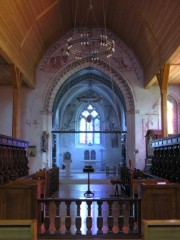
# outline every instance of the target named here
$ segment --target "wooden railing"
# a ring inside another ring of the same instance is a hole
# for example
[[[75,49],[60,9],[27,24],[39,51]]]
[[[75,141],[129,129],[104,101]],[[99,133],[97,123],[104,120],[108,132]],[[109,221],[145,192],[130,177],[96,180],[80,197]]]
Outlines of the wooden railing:
[[[39,199],[38,202],[38,239],[45,239],[49,237],[52,239],[56,238],[60,239],[75,238],[81,238],[81,239],[89,237],[93,238],[97,237],[109,239],[130,238],[138,239],[141,238],[141,204],[140,199],[120,198],[115,198],[109,199],[104,198],[100,199],[76,199]]]

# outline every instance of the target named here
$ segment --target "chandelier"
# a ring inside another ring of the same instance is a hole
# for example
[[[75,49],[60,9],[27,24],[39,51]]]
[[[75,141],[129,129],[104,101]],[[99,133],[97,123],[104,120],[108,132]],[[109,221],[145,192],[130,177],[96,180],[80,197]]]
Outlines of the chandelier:
[[[94,32],[86,27],[79,27],[77,30],[75,25],[74,29],[74,33],[73,36],[68,39],[66,45],[66,54],[69,55],[73,56],[77,59],[79,60],[83,58],[87,58],[93,61],[99,60],[99,58],[104,56],[108,58],[112,56],[113,52],[115,52],[115,41],[109,38],[108,39],[106,27],[105,26],[103,30],[102,28],[101,34],[94,34]],[[87,16],[89,17],[91,13],[94,18],[95,19],[94,15],[92,11],[93,7],[91,1],[91,0],[90,1]],[[76,24],[76,19],[75,22]]]
[[[78,96],[77,99],[78,102],[91,103],[102,102],[103,101],[102,97],[97,95],[93,93],[91,95],[91,93],[86,95],[80,96]]]
[[[102,96],[96,94],[93,90],[93,85],[91,81],[91,79],[88,84],[88,86],[89,90],[83,95],[79,96],[76,98],[78,102],[87,103],[92,104],[90,103],[95,103],[99,102],[102,103],[103,101],[103,100]]]

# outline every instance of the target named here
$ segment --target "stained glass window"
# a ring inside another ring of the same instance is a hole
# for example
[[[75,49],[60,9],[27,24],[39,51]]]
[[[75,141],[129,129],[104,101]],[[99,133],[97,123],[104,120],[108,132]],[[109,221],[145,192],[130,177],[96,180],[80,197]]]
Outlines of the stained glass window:
[[[79,134],[79,138],[80,144],[90,144],[88,145],[95,144],[100,144],[100,133],[97,131],[100,131],[100,116],[98,112],[95,107],[91,104],[88,104],[83,110],[80,115],[79,124],[80,122],[80,131],[84,131],[84,132]],[[96,131],[98,132],[95,132]]]

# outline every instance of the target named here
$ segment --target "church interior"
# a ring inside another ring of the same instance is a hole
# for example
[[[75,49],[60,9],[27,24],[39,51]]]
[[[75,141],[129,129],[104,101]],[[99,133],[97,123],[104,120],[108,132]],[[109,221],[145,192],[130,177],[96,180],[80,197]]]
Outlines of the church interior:
[[[0,239],[34,239],[124,239],[155,240],[180,239],[180,90],[180,0],[37,0],[0,0],[0,176]]]

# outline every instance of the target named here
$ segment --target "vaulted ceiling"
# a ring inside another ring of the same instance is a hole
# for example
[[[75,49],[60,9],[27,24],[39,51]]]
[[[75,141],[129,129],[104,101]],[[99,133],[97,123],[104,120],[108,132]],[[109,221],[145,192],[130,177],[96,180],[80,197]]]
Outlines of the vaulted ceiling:
[[[170,68],[168,84],[180,84],[180,0],[0,0],[0,85],[8,85],[12,84],[11,65],[14,65],[22,74],[23,83],[30,87],[35,87],[35,71],[41,59],[49,48],[68,31],[75,26],[80,26],[87,12],[90,3],[92,4],[94,17],[96,22],[89,17],[86,22],[86,27],[103,27],[105,22],[107,27],[129,47],[135,54],[144,71],[144,88],[157,83],[156,74],[160,68],[166,64],[170,64]]]

